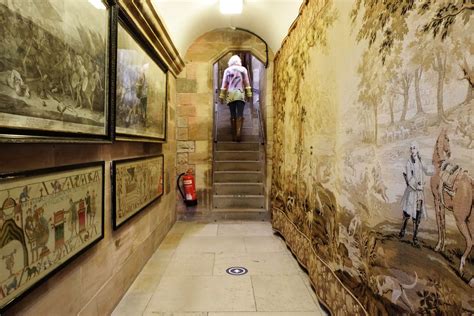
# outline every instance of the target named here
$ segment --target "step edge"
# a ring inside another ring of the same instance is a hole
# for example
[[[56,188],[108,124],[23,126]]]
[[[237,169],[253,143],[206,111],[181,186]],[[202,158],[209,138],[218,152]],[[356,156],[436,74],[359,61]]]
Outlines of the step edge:
[[[218,153],[232,153],[236,152],[247,153],[259,153],[262,151],[258,150],[216,150],[213,152]]]
[[[218,174],[225,173],[237,173],[235,174],[243,173],[253,173],[251,174],[262,173],[263,171],[264,170],[258,171],[254,171],[248,170],[250,171],[240,170],[234,170],[236,171],[228,170],[214,170],[214,173],[220,173]]]
[[[222,144],[259,144],[259,142],[243,141],[239,142],[228,140],[219,140],[215,143],[217,144],[221,143]]]
[[[260,186],[264,184],[263,183],[257,182],[219,182],[214,184],[227,185],[256,185]]]
[[[269,212],[268,210],[259,208],[214,208],[210,211],[213,212],[225,212],[246,213],[265,213]]]
[[[238,195],[218,195],[214,194],[211,196],[216,197],[223,198],[225,197],[230,198],[235,197],[256,198],[264,198],[265,196],[264,194],[260,195],[248,195],[244,194]]]
[[[215,143],[217,144],[221,143],[228,144],[260,144],[260,142],[258,141],[244,141],[244,140],[240,142],[229,141],[225,140],[219,140]]]
[[[260,162],[260,160],[214,160],[213,162],[217,163],[222,162],[252,162],[252,163],[256,162]]]

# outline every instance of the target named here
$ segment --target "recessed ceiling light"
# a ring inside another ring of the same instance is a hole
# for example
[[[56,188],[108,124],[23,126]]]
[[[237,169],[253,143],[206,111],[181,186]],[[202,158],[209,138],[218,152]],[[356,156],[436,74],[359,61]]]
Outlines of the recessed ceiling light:
[[[242,14],[243,0],[220,0],[220,12],[223,14]]]

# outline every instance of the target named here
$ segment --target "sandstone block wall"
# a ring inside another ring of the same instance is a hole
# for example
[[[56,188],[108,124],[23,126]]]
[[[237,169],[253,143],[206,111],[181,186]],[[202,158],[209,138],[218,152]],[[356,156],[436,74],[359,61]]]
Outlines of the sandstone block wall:
[[[11,307],[5,314],[11,315],[107,315],[111,313],[144,265],[155,251],[166,234],[176,220],[176,192],[174,188],[174,176],[176,172],[176,137],[175,110],[176,99],[175,78],[170,74],[168,89],[168,142],[163,144],[124,142],[108,144],[0,144],[0,160],[1,172],[11,172],[106,160],[105,180],[104,239],[76,259]],[[110,162],[114,160],[163,153],[165,158],[164,195],[117,230],[113,232],[112,225]]]
[[[213,72],[213,64],[230,51],[249,51],[261,59],[265,60],[265,46],[263,42],[253,35],[246,32],[227,29],[218,29],[207,33],[198,38],[189,48],[185,57],[185,69],[177,76],[177,175],[190,168],[194,170],[199,203],[196,208],[186,208],[179,198],[177,206],[178,217],[193,214],[203,215],[210,212],[212,205],[212,170],[214,103]],[[267,113],[272,113],[271,97],[273,66],[273,53],[269,51],[269,66],[266,70],[266,76],[261,80],[266,80],[263,104],[264,113],[268,130],[269,140],[267,144],[267,156],[271,145],[271,132],[272,117]],[[266,178],[270,179],[271,171],[270,168]]]

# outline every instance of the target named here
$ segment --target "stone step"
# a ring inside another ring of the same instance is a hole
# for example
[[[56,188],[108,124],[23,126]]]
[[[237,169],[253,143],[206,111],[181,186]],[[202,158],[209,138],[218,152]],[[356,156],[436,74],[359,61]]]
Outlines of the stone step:
[[[243,136],[250,135],[259,135],[259,133],[258,129],[250,127],[248,128],[243,127],[241,131],[241,135],[245,135]],[[217,135],[231,135],[231,130],[230,126],[225,126],[227,127],[218,128],[217,131]]]
[[[264,209],[260,208],[215,208],[211,211],[214,212],[227,212],[232,213],[230,212],[247,213],[255,213],[268,212]]]
[[[244,128],[257,128],[259,127],[258,120],[252,120],[244,119],[242,126]],[[227,119],[220,119],[216,124],[218,128],[223,128],[230,127],[231,123],[231,120],[226,118]]]
[[[264,196],[264,188],[263,183],[239,183],[233,182],[235,183],[214,183],[214,195],[253,195],[257,196],[260,195]]]
[[[213,195],[213,209],[226,208],[230,208],[234,209],[238,208],[253,209],[263,209],[265,206],[265,200],[263,195],[243,195],[239,196],[233,195]]]
[[[244,117],[243,125],[243,128],[257,128],[259,127],[258,120],[251,120]],[[226,127],[230,126],[231,122],[230,118],[219,118],[219,119],[216,123],[217,127],[220,128]]]
[[[241,134],[241,141],[244,142],[259,142],[260,140],[259,135],[247,135],[243,134],[242,136]],[[230,133],[226,134],[218,133],[217,137],[217,141],[232,141],[232,136]]]
[[[220,116],[229,115],[230,117],[230,111],[228,106],[224,107],[226,108],[219,108],[217,114]],[[243,115],[253,115],[256,110],[254,110],[247,106],[244,107]]]
[[[214,183],[227,183],[231,182],[233,183],[237,182],[242,183],[263,183],[263,172],[241,171],[214,171]]]
[[[214,161],[214,170],[217,171],[260,171],[264,168],[262,162],[258,161]]]
[[[214,160],[219,161],[224,161],[228,160],[237,161],[259,161],[260,159],[260,152],[258,151],[216,151],[214,156]]]
[[[190,221],[188,220],[196,221],[211,222],[215,221],[230,220],[237,221],[235,220],[243,221],[270,221],[272,215],[267,210],[263,209],[224,209],[216,208],[204,214],[195,214],[194,212],[190,212],[182,213],[178,214],[178,220]]]
[[[227,142],[223,141],[221,142],[217,142],[216,145],[216,151],[259,151],[260,149],[260,144],[257,142]]]
[[[218,111],[221,112],[225,112],[229,113],[230,112],[229,107],[227,104],[219,104]],[[246,103],[244,107],[244,113],[252,111],[251,110],[251,105],[248,103]]]
[[[219,116],[216,123],[218,127],[227,126],[225,125],[230,125],[231,122],[230,115],[228,116]],[[243,125],[245,127],[250,127],[255,125],[258,124],[258,120],[251,119],[251,117],[249,116],[245,116],[244,114],[244,118]]]

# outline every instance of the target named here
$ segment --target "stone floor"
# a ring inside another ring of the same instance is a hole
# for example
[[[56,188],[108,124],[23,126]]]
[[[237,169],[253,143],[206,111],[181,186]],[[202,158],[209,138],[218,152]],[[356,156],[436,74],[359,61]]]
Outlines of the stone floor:
[[[173,227],[154,255],[149,260],[114,311],[112,315],[199,316],[295,316],[326,315],[321,309],[311,288],[307,274],[302,270],[281,238],[273,233],[270,222],[259,222],[234,221],[213,223],[177,222]],[[230,275],[225,271],[231,267],[244,267],[249,271],[242,275]]]

